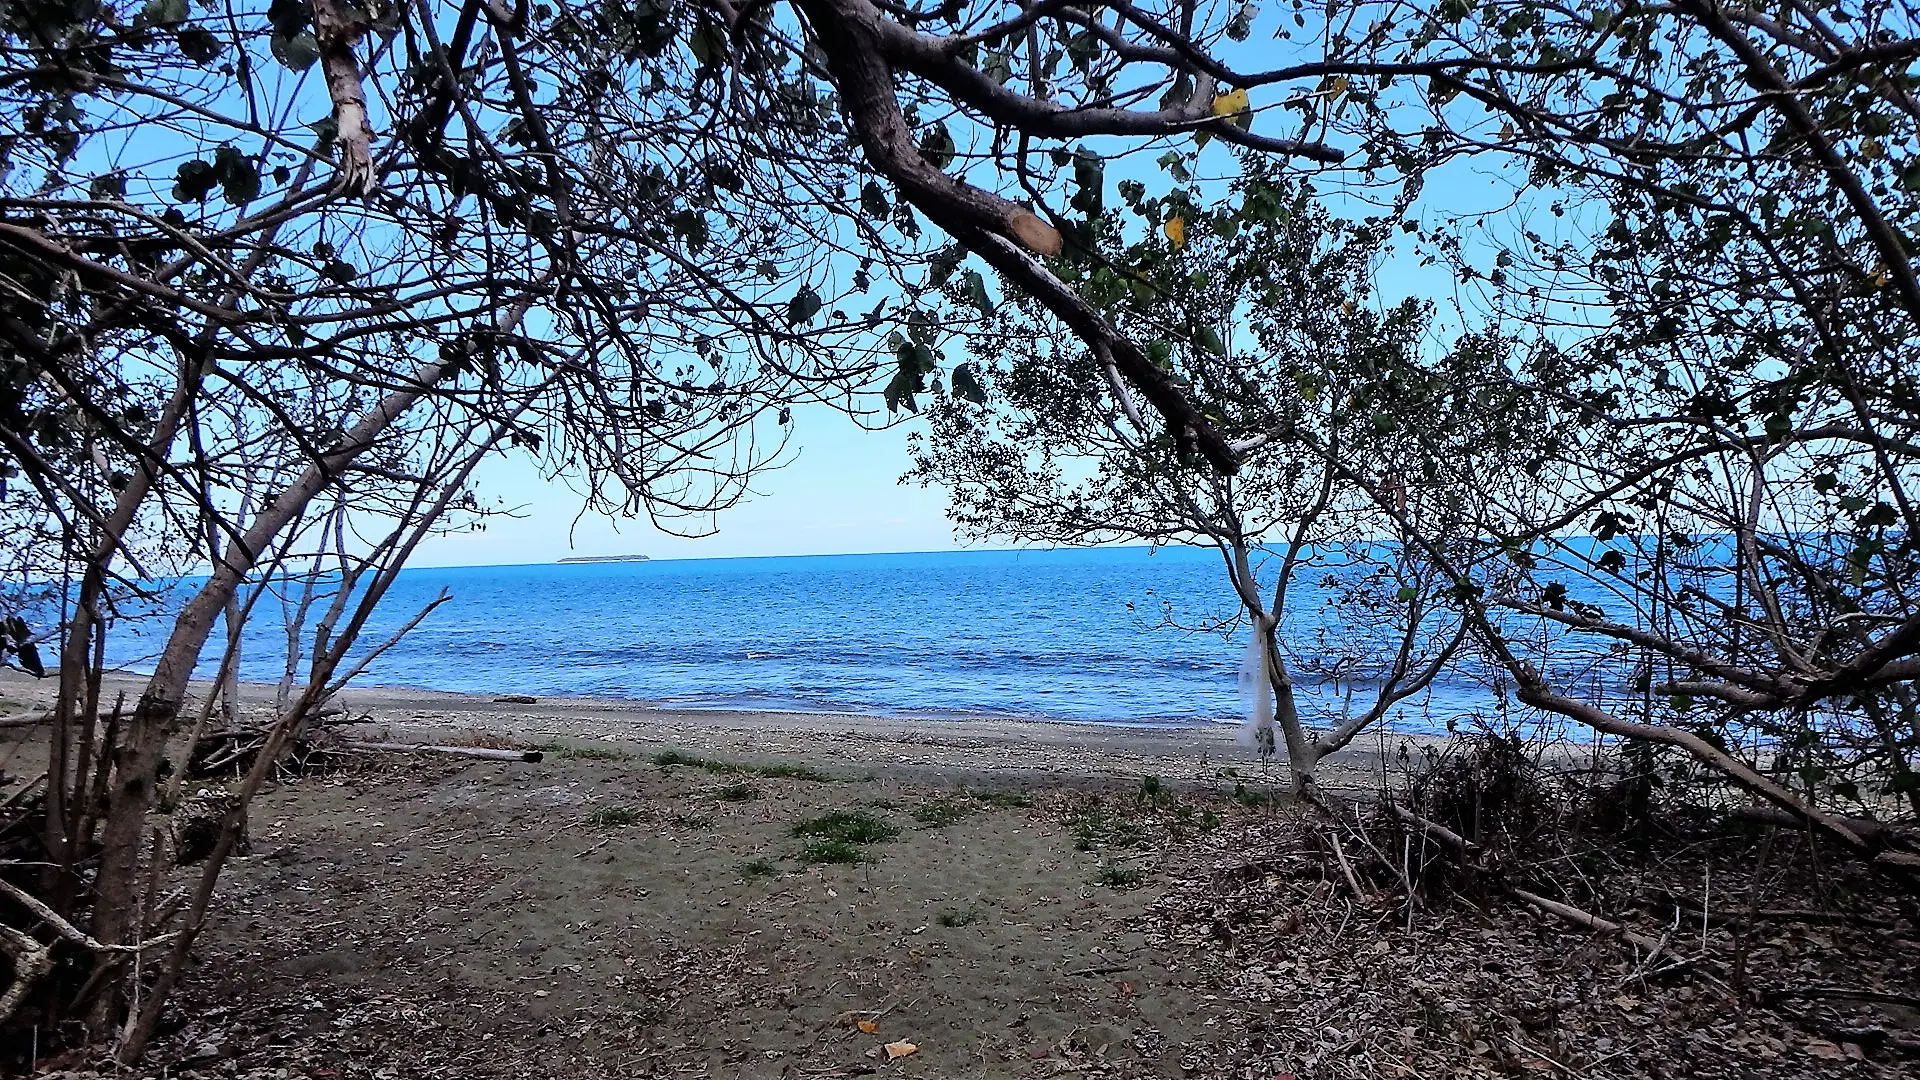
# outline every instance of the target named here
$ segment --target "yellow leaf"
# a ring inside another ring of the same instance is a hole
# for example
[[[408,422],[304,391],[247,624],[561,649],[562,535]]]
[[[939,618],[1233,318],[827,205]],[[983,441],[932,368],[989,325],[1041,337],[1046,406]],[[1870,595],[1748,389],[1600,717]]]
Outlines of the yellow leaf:
[[[885,1044],[884,1048],[889,1060],[893,1060],[910,1056],[917,1053],[918,1049],[917,1045],[903,1040]]]
[[[1345,76],[1336,76],[1329,80],[1328,87],[1331,97],[1337,98],[1346,93],[1349,85],[1348,80]]]
[[[1236,117],[1250,110],[1249,96],[1245,89],[1235,89],[1212,99],[1212,115],[1225,118]]]
[[[1174,216],[1167,219],[1163,226],[1166,237],[1175,249],[1184,245],[1185,239],[1185,225],[1184,218],[1180,216]]]
[[[857,1020],[855,1026],[861,1033],[871,1034],[876,1033],[878,1025],[874,1020]]]

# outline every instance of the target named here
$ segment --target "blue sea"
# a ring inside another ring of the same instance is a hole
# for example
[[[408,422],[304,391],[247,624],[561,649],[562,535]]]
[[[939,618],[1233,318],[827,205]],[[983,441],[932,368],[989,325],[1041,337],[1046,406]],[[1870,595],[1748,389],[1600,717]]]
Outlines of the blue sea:
[[[491,694],[615,697],[675,708],[853,713],[928,718],[1003,717],[1166,726],[1236,720],[1243,714],[1236,681],[1246,635],[1206,629],[1236,611],[1218,556],[1208,549],[1127,547],[503,566],[405,570],[362,640],[363,651],[384,639],[443,590],[452,598],[373,664],[357,683]],[[284,664],[286,637],[277,600],[263,599],[243,639],[241,676],[276,682]],[[1401,710],[1395,727],[1430,731],[1488,702],[1484,688],[1443,683]],[[112,659],[137,671],[157,648],[164,622],[134,620],[117,629]],[[1293,605],[1314,632],[1293,637],[1339,647],[1338,613],[1312,600]],[[203,678],[215,674],[222,644],[218,629],[201,663]],[[1325,686],[1310,708],[1337,709],[1339,689]]]

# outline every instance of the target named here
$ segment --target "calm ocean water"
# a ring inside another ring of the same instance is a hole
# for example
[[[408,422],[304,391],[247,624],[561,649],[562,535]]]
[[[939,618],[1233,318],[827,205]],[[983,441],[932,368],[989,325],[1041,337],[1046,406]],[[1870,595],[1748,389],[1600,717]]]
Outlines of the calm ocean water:
[[[1167,615],[1189,626],[1230,614],[1234,601],[1215,553],[1193,549],[1110,548],[727,559],[406,570],[362,642],[379,642],[444,588],[453,598],[369,669],[359,684],[546,696],[614,696],[681,708],[865,713],[922,717],[1016,717],[1161,725],[1236,720],[1242,711],[1235,680],[1246,638],[1164,627]],[[285,660],[285,633],[269,599],[257,611],[243,646],[242,678],[273,682]],[[1443,686],[1399,717],[1401,729],[1437,729],[1447,713],[1485,703],[1476,688]],[[117,662],[137,670],[157,646],[160,622],[125,626],[115,650]],[[210,645],[202,674],[212,676],[220,654]],[[1315,604],[1301,604],[1309,619],[1328,619]]]

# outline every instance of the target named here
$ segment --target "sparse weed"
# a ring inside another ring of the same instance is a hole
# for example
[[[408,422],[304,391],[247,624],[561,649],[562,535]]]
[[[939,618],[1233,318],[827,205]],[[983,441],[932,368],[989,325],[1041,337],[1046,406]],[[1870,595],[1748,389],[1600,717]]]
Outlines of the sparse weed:
[[[719,787],[714,793],[716,798],[725,802],[743,802],[755,800],[761,797],[761,791],[752,784],[742,781],[737,781]]]
[[[592,809],[588,818],[589,824],[598,827],[620,827],[638,823],[644,815],[638,808],[627,806],[603,806]]]
[[[729,763],[701,757],[676,750],[664,750],[655,753],[649,759],[651,763],[665,771],[671,771],[674,767],[683,766],[700,769],[720,774],[728,774],[738,771],[738,767]]]
[[[457,734],[452,740],[453,745],[476,748],[511,750],[519,750],[523,747],[519,741],[493,731],[479,728],[471,728]]]
[[[947,909],[937,913],[935,922],[942,927],[955,928],[968,926],[980,919],[985,913],[978,904],[969,904],[965,907],[958,909]]]
[[[764,857],[755,857],[742,862],[739,868],[742,874],[749,878],[769,877],[776,876],[779,872],[778,867],[771,859]]]
[[[976,807],[959,799],[942,797],[912,808],[911,815],[915,821],[928,828],[942,828],[953,824],[976,812]]]
[[[739,767],[742,772],[768,778],[784,778],[818,782],[830,782],[834,780],[833,776],[809,765],[799,764],[765,764]]]
[[[992,789],[972,789],[965,792],[971,798],[987,806],[1001,809],[1030,808],[1034,805],[1032,799],[1025,793],[1016,791]]]
[[[854,844],[867,844],[891,840],[900,834],[900,827],[863,810],[841,810],[795,823],[791,830],[795,837],[812,838]]]
[[[755,776],[769,778],[786,778],[813,781],[832,781],[832,776],[808,765],[779,763],[759,765],[743,764],[702,757],[676,750],[665,750],[653,754],[649,760],[663,770],[669,771],[678,766],[697,768],[719,775]]]
[[[1092,851],[1101,845],[1117,847],[1138,847],[1145,841],[1145,835],[1139,822],[1131,817],[1117,814],[1095,801],[1082,807],[1067,819],[1076,842],[1075,850]]]
[[[1116,863],[1108,861],[1101,864],[1092,879],[1095,884],[1112,888],[1131,888],[1141,883],[1146,875],[1144,869],[1137,866]]]
[[[668,819],[671,824],[684,828],[697,829],[711,828],[715,823],[715,819],[710,816],[704,814],[684,812],[674,812]]]
[[[1256,808],[1271,808],[1278,805],[1280,798],[1279,793],[1271,787],[1257,789],[1248,787],[1244,782],[1236,782],[1231,797],[1241,805]]]
[[[801,857],[804,862],[819,864],[852,864],[868,861],[870,858],[859,845],[848,841],[826,838],[818,838],[810,841],[802,848]]]
[[[548,742],[533,746],[532,749],[558,760],[622,761],[631,759],[632,755],[626,751],[613,747],[591,746],[573,746],[555,742]]]
[[[1157,775],[1146,775],[1141,778],[1141,785],[1136,800],[1141,806],[1157,808],[1168,805],[1175,801],[1176,797]]]

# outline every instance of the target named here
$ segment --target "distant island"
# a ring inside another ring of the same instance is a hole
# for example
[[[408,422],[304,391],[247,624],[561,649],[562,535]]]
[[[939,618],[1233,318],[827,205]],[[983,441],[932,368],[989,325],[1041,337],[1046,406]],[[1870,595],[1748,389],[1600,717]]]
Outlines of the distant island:
[[[638,562],[649,561],[649,556],[643,555],[603,555],[599,556],[576,556],[561,558],[558,562],[562,564],[583,563]]]

